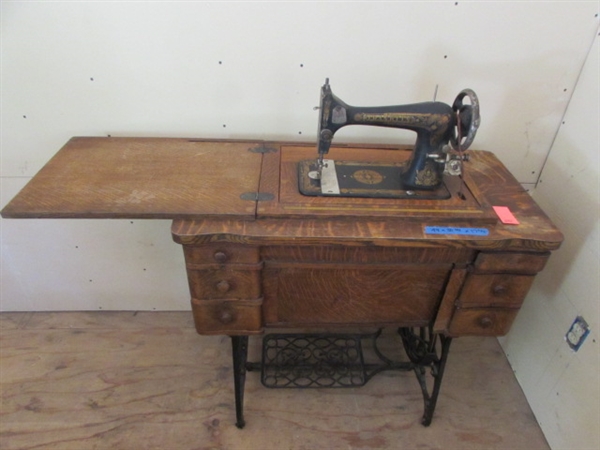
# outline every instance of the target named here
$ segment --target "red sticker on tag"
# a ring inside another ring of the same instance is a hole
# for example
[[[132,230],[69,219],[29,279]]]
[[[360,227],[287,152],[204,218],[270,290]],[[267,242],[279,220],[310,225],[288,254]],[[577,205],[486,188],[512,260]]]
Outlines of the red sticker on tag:
[[[508,207],[504,206],[493,206],[493,208],[502,223],[506,224],[517,225],[520,223],[512,213]]]

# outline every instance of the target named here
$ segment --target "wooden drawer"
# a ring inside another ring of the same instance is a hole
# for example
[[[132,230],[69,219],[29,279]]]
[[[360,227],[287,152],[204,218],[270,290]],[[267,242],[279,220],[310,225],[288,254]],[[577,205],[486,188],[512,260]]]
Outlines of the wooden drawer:
[[[228,243],[213,243],[200,246],[184,246],[184,254],[187,267],[192,268],[199,265],[214,264],[231,264],[258,263],[260,259],[259,251],[258,247],[239,245]]]
[[[467,278],[459,298],[458,305],[462,307],[475,307],[479,306],[488,307],[513,307],[517,308],[521,306],[526,295],[529,290],[534,279],[534,276],[524,275],[500,274],[470,274]]]
[[[262,299],[248,300],[206,300],[192,299],[192,310],[196,329],[199,334],[217,334],[234,335],[257,334],[262,332],[262,316],[261,311]]]
[[[265,265],[263,282],[264,308],[265,324],[277,326],[334,325],[379,325],[416,326],[427,325],[434,317],[450,271],[449,267],[437,267],[414,265],[380,266],[376,268],[365,268],[359,265],[324,264],[311,266],[276,268]]]
[[[482,252],[477,255],[474,265],[474,269],[478,272],[501,272],[520,273],[535,274],[543,269],[550,255],[550,252],[542,253],[518,253],[504,252],[498,253]]]
[[[469,335],[482,336],[501,336],[506,334],[509,330],[519,310],[520,309],[498,308],[474,308],[462,309],[458,308],[455,312],[448,330],[448,335],[457,337]]]
[[[445,247],[410,247],[406,248],[363,246],[350,247],[346,246],[269,246],[261,248],[261,258],[268,263],[288,262],[341,263],[363,263],[367,264],[390,263],[417,264],[438,264],[447,263],[466,264],[472,262],[476,251],[469,249]]]
[[[212,269],[214,268],[200,270],[188,269],[188,279],[192,298],[203,299],[255,299],[261,297],[260,278],[260,270],[262,266],[258,264],[252,265],[244,265],[242,270],[236,265],[237,269],[226,265],[221,268]]]

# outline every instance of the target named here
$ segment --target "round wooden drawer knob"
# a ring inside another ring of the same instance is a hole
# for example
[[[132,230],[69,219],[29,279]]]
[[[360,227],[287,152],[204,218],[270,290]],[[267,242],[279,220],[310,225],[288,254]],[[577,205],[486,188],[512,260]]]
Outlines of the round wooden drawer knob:
[[[485,329],[490,328],[493,324],[493,320],[492,318],[488,316],[483,316],[485,317],[480,318],[479,323],[481,327],[481,328]]]
[[[503,285],[497,285],[493,287],[492,291],[494,295],[499,296],[505,295],[507,291],[507,288]]]
[[[228,310],[223,310],[218,313],[218,319],[221,323],[226,324],[228,324],[234,321],[235,317],[233,312]]]
[[[225,280],[220,280],[216,285],[217,292],[224,293],[228,292],[231,288],[231,286],[229,282]]]
[[[223,263],[227,261],[228,257],[226,253],[222,251],[216,251],[213,256],[216,261],[220,263]]]

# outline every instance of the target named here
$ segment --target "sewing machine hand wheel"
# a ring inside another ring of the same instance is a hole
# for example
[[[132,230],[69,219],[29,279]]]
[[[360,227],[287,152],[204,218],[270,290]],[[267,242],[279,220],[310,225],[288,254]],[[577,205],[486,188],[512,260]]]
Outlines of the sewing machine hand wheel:
[[[455,150],[460,151],[466,150],[472,143],[480,124],[479,105],[479,101],[475,92],[470,89],[464,89],[459,93],[454,102],[452,108],[457,115],[457,122],[456,129],[450,140],[451,147]],[[463,100],[466,96],[470,99],[470,104],[463,104]]]

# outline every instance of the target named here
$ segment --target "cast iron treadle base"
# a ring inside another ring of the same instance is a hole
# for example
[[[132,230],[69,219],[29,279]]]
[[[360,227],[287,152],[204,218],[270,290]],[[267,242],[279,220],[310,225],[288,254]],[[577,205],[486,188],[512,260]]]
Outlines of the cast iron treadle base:
[[[247,351],[247,336],[232,336],[237,427],[242,428],[245,423],[243,415],[243,396],[246,371],[260,370],[262,384],[269,388],[329,388],[356,387],[363,386],[375,375],[386,370],[414,371],[422,391],[424,403],[424,412],[421,422],[424,426],[430,425],[436,405],[451,341],[451,338],[435,334],[428,326],[420,328],[399,328],[398,332],[409,361],[403,362],[393,361],[382,354],[376,343],[381,331],[369,334],[271,334],[263,337],[262,363],[246,363]],[[371,341],[373,354],[379,361],[366,364],[362,346],[363,341]],[[426,368],[430,369],[433,380],[433,388],[430,393],[427,385]]]
[[[364,362],[361,340],[363,336],[359,335],[337,334],[271,334],[263,338],[261,374],[261,381],[264,386],[270,388],[291,388],[352,387],[363,386],[367,380],[366,368]]]

